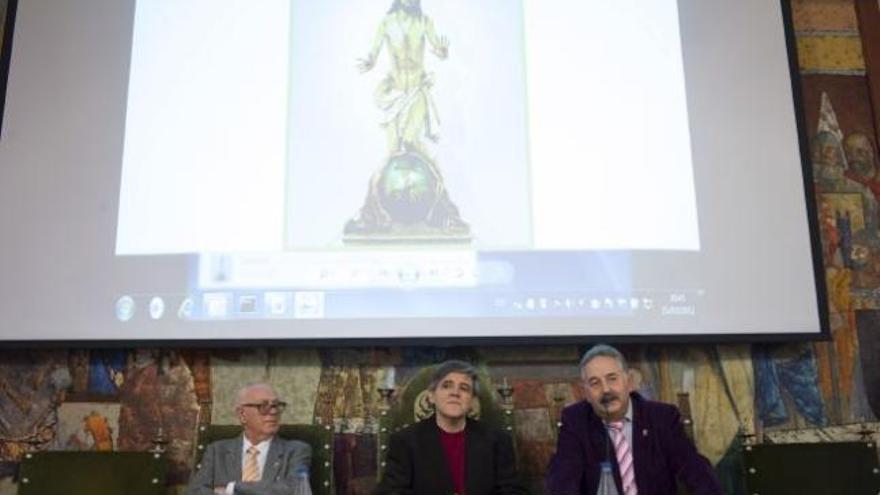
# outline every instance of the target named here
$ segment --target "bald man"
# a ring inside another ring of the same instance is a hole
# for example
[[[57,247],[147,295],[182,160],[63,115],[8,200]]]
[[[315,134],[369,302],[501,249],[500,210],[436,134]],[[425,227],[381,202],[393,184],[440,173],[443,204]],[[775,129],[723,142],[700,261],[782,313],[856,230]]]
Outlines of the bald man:
[[[308,473],[311,459],[311,449],[308,444],[295,440],[287,440],[277,437],[281,416],[286,406],[271,385],[261,383],[244,386],[237,395],[235,410],[243,427],[243,434],[236,438],[217,441],[207,447],[199,468],[192,476],[187,491],[187,495],[292,495],[301,475]]]

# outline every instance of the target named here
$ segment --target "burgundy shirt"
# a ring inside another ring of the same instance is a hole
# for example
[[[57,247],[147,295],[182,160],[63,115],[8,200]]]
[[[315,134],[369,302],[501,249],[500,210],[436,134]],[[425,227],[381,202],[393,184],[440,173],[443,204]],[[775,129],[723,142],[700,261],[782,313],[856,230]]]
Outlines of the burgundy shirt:
[[[455,433],[449,433],[440,429],[440,439],[448,465],[453,486],[456,494],[461,495],[465,495],[465,430]]]

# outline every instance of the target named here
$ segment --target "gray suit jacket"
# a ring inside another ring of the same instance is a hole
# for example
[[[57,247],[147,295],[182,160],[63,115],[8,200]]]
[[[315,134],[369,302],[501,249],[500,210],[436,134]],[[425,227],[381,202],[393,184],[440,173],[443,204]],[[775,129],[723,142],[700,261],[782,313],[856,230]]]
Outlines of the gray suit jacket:
[[[187,495],[213,495],[215,487],[226,486],[229,482],[235,481],[235,495],[287,495],[293,493],[297,476],[302,471],[308,472],[311,460],[311,447],[306,443],[295,440],[287,440],[276,436],[271,442],[261,482],[241,482],[243,440],[243,435],[235,438],[211,443],[207,448],[198,470],[193,473],[187,489]]]

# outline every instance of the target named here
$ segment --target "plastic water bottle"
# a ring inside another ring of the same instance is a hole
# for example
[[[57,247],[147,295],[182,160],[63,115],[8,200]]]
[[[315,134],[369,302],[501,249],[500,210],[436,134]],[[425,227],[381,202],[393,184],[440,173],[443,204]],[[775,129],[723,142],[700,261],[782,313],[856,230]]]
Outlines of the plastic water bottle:
[[[600,463],[601,471],[599,483],[597,491],[597,495],[619,495],[614,478],[611,463],[607,461]]]
[[[312,495],[312,492],[310,484],[309,473],[308,468],[303,467],[297,470],[294,485],[294,495]]]

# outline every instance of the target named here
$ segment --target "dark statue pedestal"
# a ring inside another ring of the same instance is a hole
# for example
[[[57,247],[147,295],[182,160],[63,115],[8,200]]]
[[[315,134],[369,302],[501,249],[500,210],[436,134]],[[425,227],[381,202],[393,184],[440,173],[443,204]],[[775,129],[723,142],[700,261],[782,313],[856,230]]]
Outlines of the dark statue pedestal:
[[[345,224],[343,242],[347,245],[461,244],[469,244],[472,240],[470,226],[462,220],[457,207],[450,199],[438,167],[428,158],[418,151],[408,150],[392,155],[383,167],[371,178],[365,203],[356,217]]]

